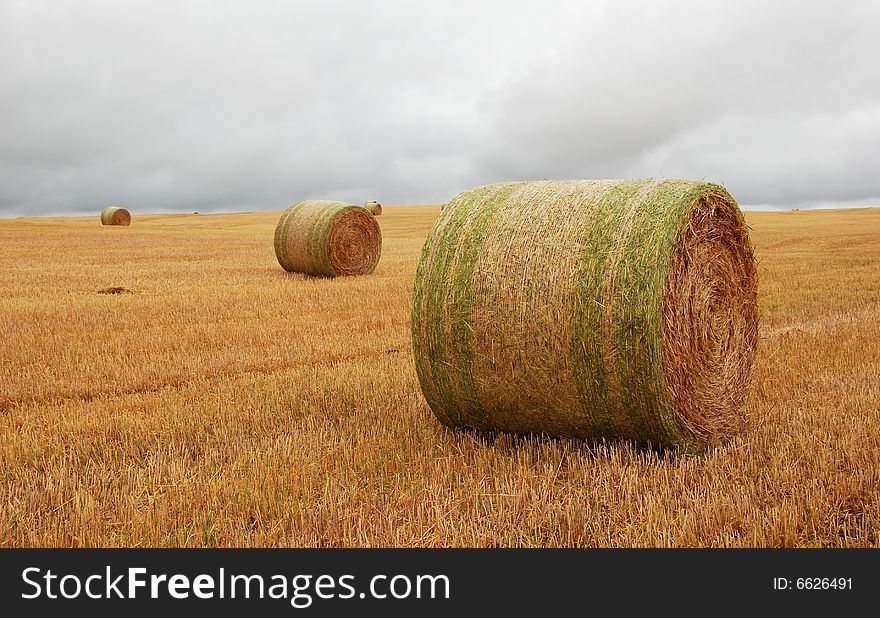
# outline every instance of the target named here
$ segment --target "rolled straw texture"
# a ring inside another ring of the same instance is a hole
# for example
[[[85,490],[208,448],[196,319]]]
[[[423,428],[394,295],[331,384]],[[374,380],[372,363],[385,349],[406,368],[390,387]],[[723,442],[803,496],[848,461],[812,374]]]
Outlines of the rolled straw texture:
[[[101,211],[101,223],[104,225],[129,226],[131,222],[131,216],[128,210],[124,208],[112,206],[108,206]]]
[[[369,201],[364,204],[364,207],[368,209],[374,216],[380,216],[382,213],[382,206],[379,202],[372,200],[374,201]]]
[[[546,181],[494,184],[465,191],[446,205],[426,241],[416,275],[412,314],[412,336],[417,373],[425,398],[438,419],[447,426],[592,439],[628,440],[645,445],[697,450],[735,435],[744,425],[743,410],[754,363],[757,336],[756,277],[752,245],[739,206],[723,187],[703,181],[648,180]]]
[[[362,207],[334,201],[308,200],[295,203],[283,213],[277,225],[274,240],[275,253],[280,265],[288,271],[328,277],[369,274],[375,269],[381,254],[381,232],[375,217]]]

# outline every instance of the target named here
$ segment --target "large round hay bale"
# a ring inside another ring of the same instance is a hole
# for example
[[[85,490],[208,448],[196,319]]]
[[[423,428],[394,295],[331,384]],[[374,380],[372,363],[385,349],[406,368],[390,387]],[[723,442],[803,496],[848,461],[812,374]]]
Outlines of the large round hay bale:
[[[282,215],[276,227],[274,242],[276,256],[281,266],[288,271],[320,276],[359,275],[372,273],[379,260],[381,252],[381,232],[375,217],[362,207],[335,201],[308,200],[294,203]]]
[[[108,206],[101,211],[101,223],[104,225],[129,226],[131,222],[131,214],[124,208],[113,206]]]
[[[652,180],[553,181],[506,183],[475,188],[459,195],[444,208],[425,244],[416,275],[412,319],[412,336],[418,377],[426,400],[440,421],[449,426],[593,439],[626,439],[642,444],[695,450],[731,437],[743,426],[745,400],[753,369],[757,335],[756,270],[746,224],[735,201],[722,186],[703,182]]]
[[[378,202],[374,200],[369,201],[365,202],[364,207],[368,210],[375,216],[380,216],[382,213],[382,205]]]

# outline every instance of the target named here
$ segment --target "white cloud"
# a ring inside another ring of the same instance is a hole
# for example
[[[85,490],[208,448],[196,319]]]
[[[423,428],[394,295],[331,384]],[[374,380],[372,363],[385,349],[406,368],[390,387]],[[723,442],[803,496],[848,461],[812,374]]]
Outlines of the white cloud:
[[[388,202],[444,201],[468,186],[499,180],[556,177],[684,176],[722,181],[741,202],[778,205],[862,202],[880,196],[880,179],[870,168],[880,145],[880,85],[874,65],[880,46],[873,30],[880,14],[877,3],[791,2],[418,2],[67,2],[30,0],[0,4],[0,213],[91,212],[112,201],[143,211],[280,208],[302,197],[376,198]]]

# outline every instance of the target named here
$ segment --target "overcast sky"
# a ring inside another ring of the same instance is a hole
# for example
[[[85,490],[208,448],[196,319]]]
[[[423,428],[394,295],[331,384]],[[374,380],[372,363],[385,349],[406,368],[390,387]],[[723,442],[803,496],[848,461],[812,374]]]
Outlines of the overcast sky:
[[[682,177],[722,182],[744,206],[880,205],[880,2],[652,1],[437,2],[0,0],[0,216],[58,213],[93,213],[112,202],[140,212],[280,209],[298,199],[321,198],[392,203],[444,202],[467,187],[503,180],[550,178]]]

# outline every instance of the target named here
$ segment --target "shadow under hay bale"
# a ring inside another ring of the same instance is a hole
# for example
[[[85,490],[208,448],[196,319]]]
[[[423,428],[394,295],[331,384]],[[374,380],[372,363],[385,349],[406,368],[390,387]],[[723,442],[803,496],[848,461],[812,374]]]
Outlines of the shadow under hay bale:
[[[102,212],[100,217],[102,225],[123,226],[129,226],[131,222],[131,215],[129,211],[124,208],[113,206],[107,206]]]
[[[373,272],[380,258],[382,241],[380,228],[374,217],[362,207],[335,201],[307,200],[293,204],[282,215],[275,229],[274,248],[279,264],[287,271],[319,276],[361,275]]]
[[[111,287],[103,288],[97,291],[98,294],[114,295],[127,293],[132,294],[136,291],[123,287],[119,286],[113,286]]]
[[[447,204],[425,244],[416,275],[412,315],[412,339],[418,377],[427,402],[439,420],[448,426],[588,439],[630,440],[645,445],[697,450],[735,435],[744,425],[743,408],[752,374],[757,336],[757,286],[753,252],[741,211],[723,187],[705,182],[652,180],[546,181],[495,184],[466,191]]]

